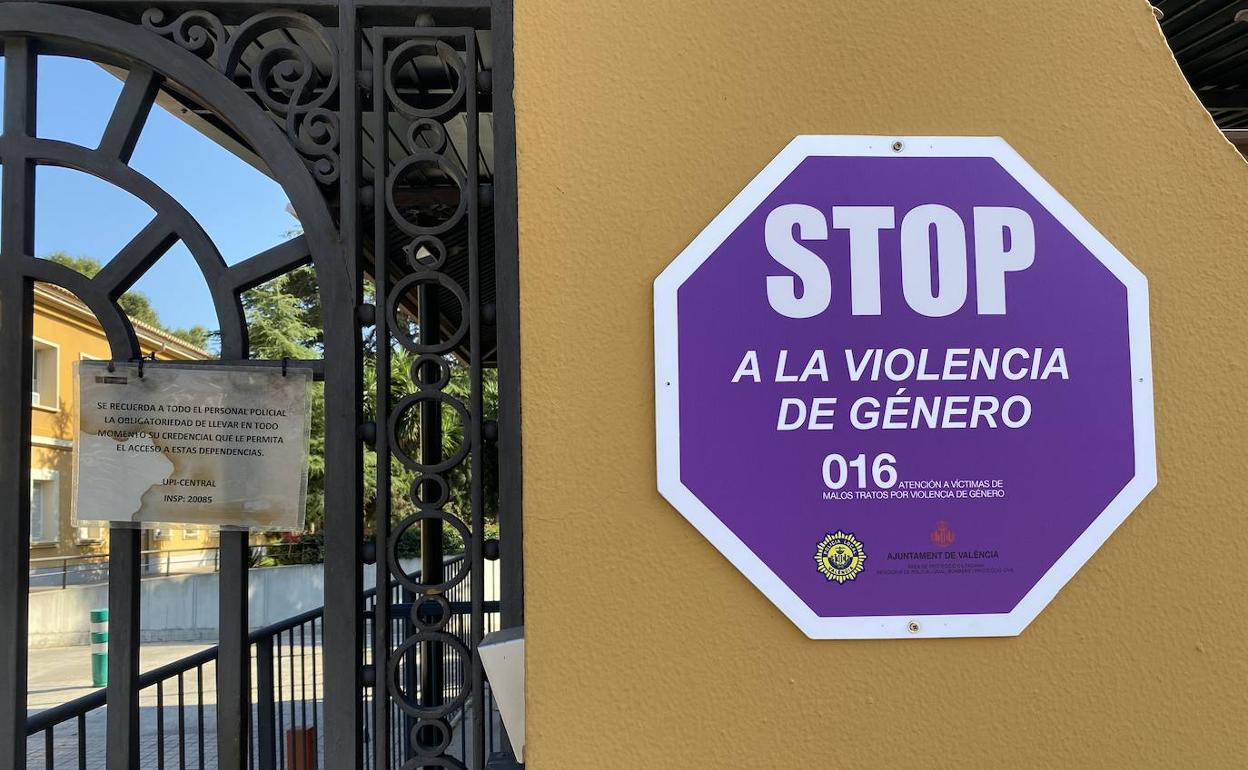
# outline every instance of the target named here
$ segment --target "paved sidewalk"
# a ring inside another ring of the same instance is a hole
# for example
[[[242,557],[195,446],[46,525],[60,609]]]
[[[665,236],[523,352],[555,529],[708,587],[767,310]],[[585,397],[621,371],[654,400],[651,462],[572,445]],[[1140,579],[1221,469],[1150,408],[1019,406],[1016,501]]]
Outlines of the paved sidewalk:
[[[216,768],[216,726],[217,702],[215,661],[183,674],[179,709],[179,682],[176,676],[140,691],[140,768]],[[306,646],[287,636],[275,649],[274,668],[275,701],[274,728],[278,736],[278,767],[286,767],[286,742],[280,738],[291,726],[313,726],[323,729],[323,652],[318,639],[308,638]],[[73,719],[28,739],[27,762],[30,768],[79,768],[105,770],[106,708],[98,708],[85,715],[80,736],[79,720]],[[90,649],[86,647],[31,649],[29,667],[29,707],[32,714],[90,693]],[[149,643],[140,647],[141,669],[145,672],[191,655],[211,645],[201,643]],[[471,731],[471,708],[454,715],[449,755],[463,758]],[[501,721],[491,698],[486,733],[488,750],[497,751],[501,746]],[[394,708],[392,744],[397,755],[402,744],[403,715]],[[317,767],[326,770],[321,760],[322,745],[318,745]],[[253,662],[251,680],[254,689],[257,679]]]
[[[176,676],[140,691],[140,768],[213,768],[217,767],[215,737],[217,703],[215,662],[209,662],[200,669],[191,669],[182,676],[180,685]],[[89,712],[81,728],[76,719],[56,726],[50,735],[44,732],[28,738],[27,757],[28,767],[80,768],[90,770],[105,769],[106,707]],[[32,714],[93,692],[90,681],[90,650],[86,646],[30,650],[28,712]],[[323,724],[323,713],[320,701],[323,679],[312,665],[311,653],[314,646],[319,663],[321,648],[310,639],[303,658],[287,644],[277,647],[274,671],[279,678],[277,726],[279,734],[292,725]],[[202,643],[151,643],[140,646],[141,671],[148,671],[183,658],[212,645]],[[251,683],[258,681],[253,666]],[[45,763],[50,752],[54,762]]]
[[[28,710],[35,712],[84,696],[95,689],[91,683],[91,669],[90,646],[84,645],[71,647],[37,648],[29,650],[28,675]],[[142,671],[147,671],[196,653],[212,645],[204,642],[144,643],[140,648],[140,666]],[[215,684],[213,688],[215,701]]]

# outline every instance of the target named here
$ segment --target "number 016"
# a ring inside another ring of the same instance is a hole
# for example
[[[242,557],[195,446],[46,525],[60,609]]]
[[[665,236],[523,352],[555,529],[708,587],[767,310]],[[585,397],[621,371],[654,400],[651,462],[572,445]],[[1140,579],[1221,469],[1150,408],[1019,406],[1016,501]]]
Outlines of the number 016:
[[[849,482],[851,470],[855,473],[857,488],[866,488],[868,484],[868,460],[865,454],[860,454],[848,461],[843,454],[836,453],[825,456],[822,465],[822,474],[824,483],[829,489],[836,490],[842,489]],[[881,453],[870,460],[870,480],[875,487],[881,489],[891,489],[897,482],[896,457],[889,453]]]

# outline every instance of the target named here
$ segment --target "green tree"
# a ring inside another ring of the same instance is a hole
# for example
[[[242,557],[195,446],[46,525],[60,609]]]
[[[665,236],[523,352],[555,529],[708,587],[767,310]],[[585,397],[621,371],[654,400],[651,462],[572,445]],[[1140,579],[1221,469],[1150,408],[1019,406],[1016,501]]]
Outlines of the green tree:
[[[396,523],[417,510],[411,496],[419,475],[392,457],[391,468],[391,504],[392,522]],[[412,377],[416,355],[395,343],[390,348],[390,404],[395,404],[419,389]],[[468,522],[471,506],[471,464],[468,458],[443,474],[449,486],[449,499],[444,509]],[[481,448],[483,471],[483,510],[489,531],[496,527],[498,508],[498,460],[495,446],[488,444]],[[376,339],[370,334],[365,343],[363,394],[366,420],[376,421],[375,397],[377,392]],[[470,371],[461,361],[449,355],[441,359],[451,375],[444,392],[470,408]],[[456,410],[445,404],[442,409],[442,457],[450,457],[462,446],[466,429]],[[398,424],[398,443],[410,457],[418,458],[420,449],[419,409],[413,407],[404,414]],[[376,506],[376,455],[368,451],[365,455],[365,515],[370,528],[375,520]],[[496,370],[488,369],[483,372],[482,394],[485,419],[497,419],[498,391]],[[448,525],[444,529],[446,551],[450,553],[463,546],[458,532]]]
[[[306,290],[299,287],[304,273],[312,271],[311,267],[303,267],[274,279],[244,293],[242,299],[248,327],[248,337],[253,358],[279,359],[286,357],[295,359],[320,357],[322,348],[319,326],[310,322],[308,304],[314,301],[303,294]],[[310,289],[315,298],[315,283]]]
[[[323,356],[322,318],[316,274],[312,267],[301,267],[242,294],[252,359],[317,359]],[[325,471],[324,458],[325,427],[323,386],[318,383],[313,387],[306,520],[306,530],[314,534],[323,528]],[[391,471],[392,513],[395,523],[416,510],[409,496],[418,475],[394,459]],[[410,377],[416,356],[398,345],[391,345],[391,404],[418,389]],[[467,520],[470,509],[470,463],[466,460],[444,474],[451,488],[447,510]],[[483,449],[484,514],[490,523],[497,520],[497,455],[490,446]],[[376,339],[371,336],[365,340],[364,392],[366,419],[375,419],[376,369]],[[468,406],[470,394],[469,370],[450,355],[443,360],[452,375],[445,391]],[[131,317],[164,329],[145,294],[131,291],[118,302]],[[456,452],[464,440],[464,427],[453,408],[443,407],[443,456]],[[365,451],[365,519],[371,523],[376,507],[376,454]],[[57,252],[48,258],[90,277],[99,272],[101,263],[89,257],[76,257]],[[496,418],[498,393],[496,371],[487,369],[482,378],[486,420]],[[420,439],[417,409],[400,426],[402,444],[413,457],[418,456]],[[167,331],[199,347],[206,347],[220,333],[197,327]],[[453,552],[460,543],[458,533],[448,526],[445,531],[447,552]]]
[[[175,329],[170,331],[171,334],[194,346],[205,350],[211,342],[212,338],[212,332],[202,325],[196,325],[185,329]]]
[[[315,358],[324,355],[319,290],[314,269],[305,266],[243,294],[243,301],[248,323],[253,358]],[[318,386],[314,392],[307,516],[308,528],[313,532],[322,528],[324,512],[324,391]],[[409,495],[419,475],[392,457],[391,468],[391,510],[394,523],[417,510]],[[411,375],[416,356],[397,344],[391,344],[390,403],[394,404],[418,389]],[[470,509],[470,468],[467,460],[445,473],[450,489],[447,510],[467,520]],[[366,420],[376,420],[375,396],[377,391],[376,338],[372,333],[366,337],[362,387]],[[483,454],[486,521],[497,521],[497,454],[488,446]],[[469,370],[450,355],[443,359],[452,376],[445,392],[469,406]],[[364,502],[365,521],[372,528],[376,509],[376,453],[365,451]],[[443,455],[450,456],[463,442],[464,427],[453,408],[443,408]],[[418,457],[420,440],[418,410],[412,410],[399,426],[404,449],[413,457]],[[483,375],[483,395],[486,419],[496,419],[498,395],[496,371],[487,369]],[[461,543],[458,533],[448,525],[445,530],[447,552],[453,552]],[[371,286],[364,300],[372,301]],[[409,547],[404,555],[415,555]]]

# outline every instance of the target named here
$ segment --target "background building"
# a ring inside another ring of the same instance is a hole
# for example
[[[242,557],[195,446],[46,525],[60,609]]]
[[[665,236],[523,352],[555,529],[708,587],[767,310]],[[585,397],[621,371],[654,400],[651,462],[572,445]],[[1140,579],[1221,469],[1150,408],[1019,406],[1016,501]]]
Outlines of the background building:
[[[76,422],[76,389],[74,383],[75,361],[108,359],[110,352],[104,333],[90,310],[70,293],[50,284],[36,284],[34,326],[34,364],[31,388],[32,429],[31,446],[31,542],[32,574],[41,577],[32,583],[58,583],[66,571],[70,583],[103,566],[102,559],[80,558],[105,555],[109,549],[107,526],[72,526],[73,433]],[[215,532],[204,528],[175,526],[145,532],[145,549],[166,552],[152,555],[150,568],[192,567],[213,559],[213,552],[200,550],[215,546]],[[147,323],[132,321],[143,353],[164,360],[193,360],[213,357],[211,353]]]

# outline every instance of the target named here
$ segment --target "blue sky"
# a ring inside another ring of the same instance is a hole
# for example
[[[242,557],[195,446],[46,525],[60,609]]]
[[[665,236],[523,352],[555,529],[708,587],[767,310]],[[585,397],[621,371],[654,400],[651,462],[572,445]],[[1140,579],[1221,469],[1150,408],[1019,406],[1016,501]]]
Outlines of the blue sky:
[[[144,128],[130,165],[160,185],[195,217],[231,265],[285,240],[298,223],[285,209],[287,199],[280,186],[157,105]],[[149,206],[107,183],[75,171],[40,166],[36,184],[36,255],[43,256],[55,251],[92,257],[104,264],[153,217]],[[93,148],[97,146],[122,85],[116,77],[87,61],[46,56],[39,59],[37,134]],[[205,283],[187,250],[179,242],[134,287],[148,295],[164,323],[170,327],[187,327],[198,324],[215,330],[218,326]]]

